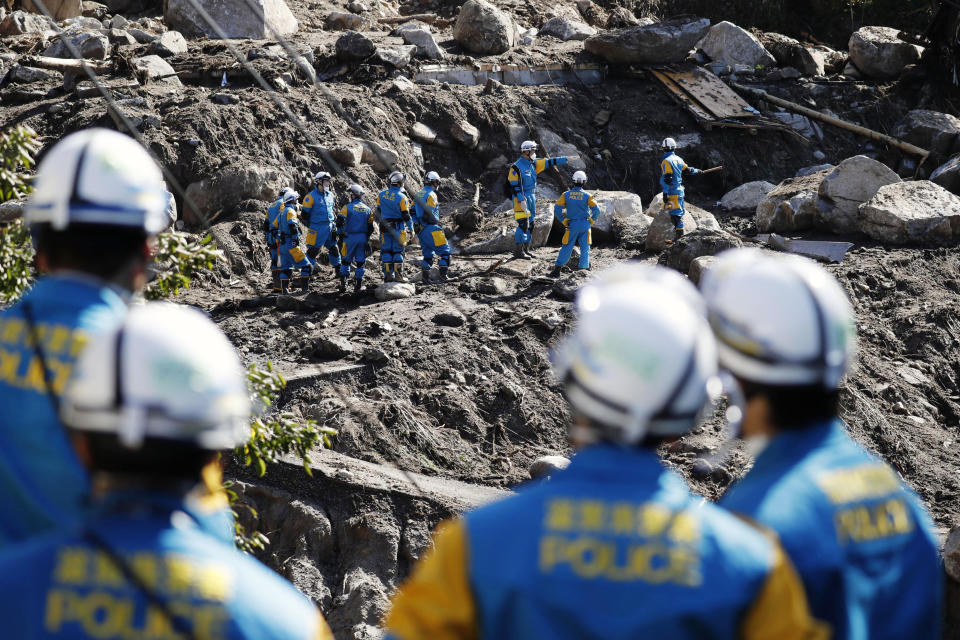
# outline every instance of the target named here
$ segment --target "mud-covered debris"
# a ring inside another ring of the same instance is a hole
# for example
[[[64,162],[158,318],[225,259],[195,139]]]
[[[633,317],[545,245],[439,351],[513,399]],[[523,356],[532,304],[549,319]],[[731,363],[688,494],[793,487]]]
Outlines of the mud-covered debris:
[[[377,300],[382,301],[387,301],[412,297],[416,292],[415,285],[411,283],[388,282],[380,284],[376,287],[375,294]]]
[[[767,196],[776,186],[768,181],[753,181],[741,185],[726,193],[720,201],[720,206],[728,210],[734,210],[743,209],[754,210]]]
[[[662,209],[654,218],[647,233],[645,247],[649,251],[658,251],[664,249],[673,241],[675,230],[671,216],[667,209]],[[720,226],[713,214],[687,202],[685,206],[685,213],[683,220],[685,233],[691,233],[699,229],[720,231]]]
[[[402,29],[401,36],[406,44],[416,46],[416,57],[434,60],[441,60],[445,58],[444,52],[436,42],[428,27],[424,25],[420,27]]]
[[[538,458],[530,465],[529,470],[530,478],[535,479],[549,477],[555,473],[563,470],[567,468],[571,461],[566,457],[555,455],[543,456]]]
[[[338,336],[321,336],[314,342],[313,355],[319,358],[332,360],[346,357],[353,354],[355,350],[354,346],[348,339]]]
[[[376,46],[370,38],[356,31],[349,31],[338,38],[335,44],[336,55],[340,59],[349,62],[354,62],[363,60],[373,55],[376,51]]]
[[[796,172],[794,177],[799,178],[806,177],[822,171],[829,171],[835,168],[836,165],[825,163],[801,168]],[[826,156],[821,152],[818,151],[813,154],[815,160],[823,160]]]
[[[687,275],[694,284],[698,284],[706,271],[708,270],[716,263],[717,259],[714,255],[703,255],[696,258],[691,262]]]
[[[818,206],[817,226],[833,233],[848,233],[857,231],[858,210],[861,204],[873,197],[882,186],[900,182],[899,176],[883,163],[863,155],[858,155],[844,160],[834,169],[824,177],[819,188],[820,200]]]
[[[381,348],[372,346],[365,346],[362,352],[362,359],[366,362],[377,364],[382,364],[387,362],[390,358],[389,354]]]
[[[367,325],[366,330],[367,336],[376,337],[393,331],[393,325],[387,322],[374,318],[371,319]]]
[[[275,307],[280,310],[291,311],[297,310],[299,308],[300,300],[294,296],[288,295],[278,295],[275,299]]]
[[[351,13],[339,11],[333,11],[327,17],[325,21],[325,28],[328,30],[350,30],[357,31],[363,28],[364,20],[362,16]]]
[[[486,0],[468,0],[461,8],[453,30],[453,35],[456,42],[468,52],[483,55],[504,53],[516,46],[516,28],[511,16]]]
[[[394,45],[392,46],[377,46],[375,49],[374,60],[391,66],[400,69],[407,67],[411,62],[416,51],[416,46],[412,45]]]
[[[480,133],[478,129],[467,121],[462,120],[458,120],[451,125],[450,130],[450,135],[458,142],[468,148],[475,148],[479,142],[480,137]]]
[[[257,9],[253,10],[245,6],[239,11],[236,3],[217,0],[164,0],[164,21],[169,28],[178,30],[189,38],[219,38],[220,36],[203,17],[194,5],[198,5],[207,12],[227,38],[273,39],[276,35],[287,36],[296,32],[299,28],[299,24],[284,0],[250,0]]]
[[[859,29],[851,35],[848,45],[850,59],[859,71],[870,77],[880,79],[888,79],[897,77],[905,67],[918,61],[924,48],[899,40],[899,30],[891,27],[866,26]]]
[[[598,128],[602,128],[606,126],[609,122],[612,116],[612,112],[606,109],[602,109],[594,116],[593,121],[594,126]]]
[[[497,277],[482,278],[476,285],[477,292],[489,295],[500,295],[504,293],[508,290],[508,284],[505,279]]]
[[[715,255],[727,249],[741,247],[742,243],[739,239],[724,231],[702,229],[698,229],[679,238],[661,254],[658,264],[670,267],[684,274],[689,272],[692,262],[698,257]]]
[[[104,34],[97,32],[82,32],[78,33],[64,33],[42,52],[44,56],[60,58],[74,58],[73,54],[68,46],[67,42],[86,59],[103,60],[109,56],[111,49],[109,38]]]
[[[225,105],[238,104],[241,100],[239,96],[235,94],[222,92],[211,94],[211,101],[218,104]]]
[[[591,276],[591,271],[579,270],[568,276],[560,278],[554,282],[551,288],[552,292],[558,297],[563,300],[572,301],[576,298],[576,293]]]
[[[425,144],[431,144],[437,139],[437,133],[431,127],[421,122],[415,122],[410,129],[410,137]]]
[[[463,313],[456,311],[451,311],[447,312],[441,312],[433,316],[432,320],[434,323],[442,326],[457,327],[463,326],[466,322],[466,318]]]
[[[370,164],[376,170],[382,172],[387,172],[393,170],[397,165],[399,157],[396,151],[382,143],[374,140],[360,140],[362,147],[362,154],[361,159],[363,163]]]
[[[691,20],[677,19],[664,21],[644,26],[634,26],[616,30],[602,32],[585,40],[585,51],[601,56],[610,63],[633,64],[666,64],[682,62],[693,47],[706,33],[710,26],[709,19],[696,18]]]
[[[859,229],[872,238],[887,243],[937,246],[960,240],[960,198],[935,183],[928,181],[910,181],[890,184],[880,187],[875,195],[859,207]]]
[[[545,22],[539,31],[539,36],[550,36],[555,37],[563,41],[574,40],[584,40],[589,37],[596,34],[597,30],[591,26],[575,20],[569,20],[559,16],[555,16]]]
[[[168,57],[180,55],[187,53],[188,48],[186,40],[180,32],[176,31],[167,31],[152,42],[148,48],[148,53],[155,54],[164,57]]]

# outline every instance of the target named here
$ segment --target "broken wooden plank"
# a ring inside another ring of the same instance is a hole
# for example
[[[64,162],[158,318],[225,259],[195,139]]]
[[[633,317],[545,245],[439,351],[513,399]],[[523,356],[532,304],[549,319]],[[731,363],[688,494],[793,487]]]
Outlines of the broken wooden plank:
[[[98,87],[90,83],[87,82],[76,85],[75,89],[76,95],[80,98],[96,97],[101,95]],[[135,80],[122,81],[106,83],[102,83],[102,86],[109,91],[138,89],[141,85]]]
[[[664,72],[659,70],[651,69],[651,73],[660,81],[673,97],[695,117],[700,123],[709,123],[715,119],[707,110],[692,99],[690,95],[669,76]]]
[[[58,71],[65,73],[75,73],[79,74],[84,72],[83,65],[86,64],[93,72],[98,73],[109,72],[112,68],[112,62],[85,60],[68,59],[40,56],[26,56],[18,61],[20,65]]]
[[[700,67],[694,67],[693,70],[666,70],[662,72],[673,81],[695,101],[712,114],[712,120],[720,120],[728,118],[749,118],[755,116],[749,104],[715,75],[709,71]]]
[[[403,16],[396,16],[382,17],[378,19],[378,23],[385,24],[400,24],[415,20],[429,24],[432,24],[439,20],[439,16],[432,13],[426,13],[424,14],[414,14]]]

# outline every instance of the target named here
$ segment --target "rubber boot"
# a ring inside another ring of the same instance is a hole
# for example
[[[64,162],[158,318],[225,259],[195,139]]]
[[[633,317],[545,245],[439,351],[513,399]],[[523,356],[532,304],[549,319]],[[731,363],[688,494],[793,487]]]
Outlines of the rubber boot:
[[[359,298],[362,292],[362,279],[355,279],[353,293],[354,297]]]
[[[395,270],[394,279],[396,282],[403,283],[407,283],[408,279],[403,276],[403,263],[395,263],[394,266]]]
[[[285,295],[289,293],[290,279],[280,279],[281,294]]]
[[[675,228],[674,239],[674,241],[676,241],[683,237],[684,233],[684,229],[682,228]]]
[[[448,267],[439,267],[439,279],[442,283],[448,281]]]
[[[523,245],[523,251],[526,257],[530,259],[536,258],[535,257],[530,248],[530,243],[528,242]]]
[[[384,277],[384,282],[388,283],[394,281],[395,275],[392,264],[388,264],[385,268]]]
[[[310,275],[308,274],[306,275],[301,275],[297,280],[297,285],[299,289],[303,292],[307,291],[309,287]]]
[[[339,282],[338,293],[346,293],[347,284],[346,286],[347,276],[340,273],[339,278]]]
[[[513,254],[513,258],[517,259],[521,259],[525,257],[523,251],[523,245],[520,243],[516,243],[514,249]]]
[[[551,278],[559,278],[561,274],[561,269],[562,269],[561,265],[557,265],[555,264],[551,271],[547,275]]]
[[[278,270],[277,272],[275,269],[272,273],[272,291],[276,293],[281,292],[281,282]]]
[[[423,268],[421,269],[422,277],[422,284],[426,285],[431,283],[431,279],[430,275],[431,271],[430,269]]]

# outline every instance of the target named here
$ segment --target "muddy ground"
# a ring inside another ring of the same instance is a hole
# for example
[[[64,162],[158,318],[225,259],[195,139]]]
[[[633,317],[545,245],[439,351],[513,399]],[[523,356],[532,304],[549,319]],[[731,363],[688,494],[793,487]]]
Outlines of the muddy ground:
[[[295,463],[278,463],[261,479],[234,463],[230,470],[260,517],[243,516],[275,541],[263,557],[319,603],[340,637],[373,638],[389,594],[426,546],[430,529],[439,520],[529,480],[528,465],[542,454],[570,455],[565,435],[568,412],[550,371],[549,352],[572,324],[570,295],[590,274],[567,274],[556,284],[537,279],[550,269],[558,245],[537,249],[535,260],[498,262],[506,256],[454,258],[451,283],[418,288],[413,298],[379,303],[368,290],[359,301],[336,294],[336,281],[323,269],[304,296],[269,296],[267,258],[259,228],[267,202],[248,200],[219,212],[211,229],[230,260],[180,297],[209,312],[249,362],[272,363],[292,380],[277,408],[338,429],[331,453],[313,455],[318,462],[312,479]],[[657,190],[657,143],[668,135],[688,140],[681,152],[692,167],[725,166],[724,172],[689,181],[687,200],[715,213],[723,228],[748,236],[756,232],[750,212],[722,212],[714,205],[726,191],[752,179],[778,182],[811,165],[866,153],[899,169],[902,157],[838,129],[825,129],[824,140],[803,141],[780,131],[702,130],[648,75],[616,69],[599,85],[473,87],[437,84],[398,90],[388,69],[371,65],[345,66],[334,58],[335,32],[322,31],[324,15],[341,4],[295,1],[290,4],[304,28],[291,41],[311,51],[334,101],[299,77],[282,98],[303,121],[311,136],[326,145],[351,137],[382,140],[398,153],[398,165],[417,186],[426,170],[439,170],[441,203],[469,201],[479,183],[481,208],[490,213],[503,199],[503,170],[514,157],[509,127],[547,128],[578,148],[595,188],[637,192],[646,204]],[[956,249],[892,249],[857,236],[844,263],[827,267],[840,279],[855,305],[861,341],[859,359],[842,392],[843,417],[858,440],[890,461],[922,496],[942,532],[957,524],[960,499],[960,261]],[[218,72],[231,64],[229,53],[218,41],[194,41],[187,55],[169,60],[178,69],[206,70],[204,79],[187,78],[183,89],[132,92],[123,106],[156,153],[183,186],[214,175],[228,165],[255,164],[278,169],[304,194],[311,174],[327,167],[263,91],[241,76],[221,91]],[[754,84],[784,97],[884,132],[917,103],[950,111],[938,92],[905,82],[878,84],[833,79]],[[49,84],[47,97],[27,102],[2,100],[0,123],[30,123],[47,143],[88,125],[116,127],[101,98],[79,99]],[[715,418],[663,453],[705,497],[715,498],[746,469],[747,459],[739,449],[705,477],[693,477],[693,462],[720,447],[720,421]],[[592,61],[577,44],[541,38],[533,45],[486,62]],[[656,262],[660,256],[612,238],[594,248],[594,271],[628,260]],[[357,181],[370,193],[382,189],[385,173],[364,163],[334,176],[338,192]],[[448,138],[450,125],[461,118],[480,129],[480,145],[468,152]],[[550,14],[538,4],[501,2],[528,26],[539,26]],[[416,148],[407,132],[417,120],[440,132],[441,142]],[[270,81],[293,68],[289,62],[264,56],[253,61]],[[0,52],[28,53],[39,45],[28,38],[0,38]],[[436,38],[454,62],[467,61],[444,28]],[[562,191],[571,174],[566,168],[542,177],[543,186]],[[459,3],[423,2],[414,6],[454,16]],[[350,341],[341,353],[333,354],[321,339],[336,337]],[[237,104],[216,104],[211,98],[216,91],[237,95]],[[380,282],[376,259],[370,261],[369,288]],[[451,326],[436,315],[454,310],[462,316]],[[414,12],[414,7],[379,4],[385,12]],[[398,42],[382,30],[369,32],[377,42]],[[635,15],[658,10],[657,2],[635,6]],[[567,16],[575,4],[554,3],[553,10]],[[244,53],[269,43],[238,42]],[[456,481],[488,487],[475,494]],[[122,63],[111,77],[124,77]],[[126,57],[145,53],[133,46]]]

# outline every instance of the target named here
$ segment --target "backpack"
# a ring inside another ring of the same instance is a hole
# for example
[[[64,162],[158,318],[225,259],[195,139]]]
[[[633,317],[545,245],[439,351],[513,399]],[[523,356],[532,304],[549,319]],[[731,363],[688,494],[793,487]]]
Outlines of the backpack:
[[[514,195],[514,189],[513,185],[509,182],[509,173],[511,168],[517,171],[518,175],[522,175],[520,170],[516,163],[509,165],[509,166],[504,174],[504,179],[503,183],[504,187],[504,192],[507,198],[513,199]]]

